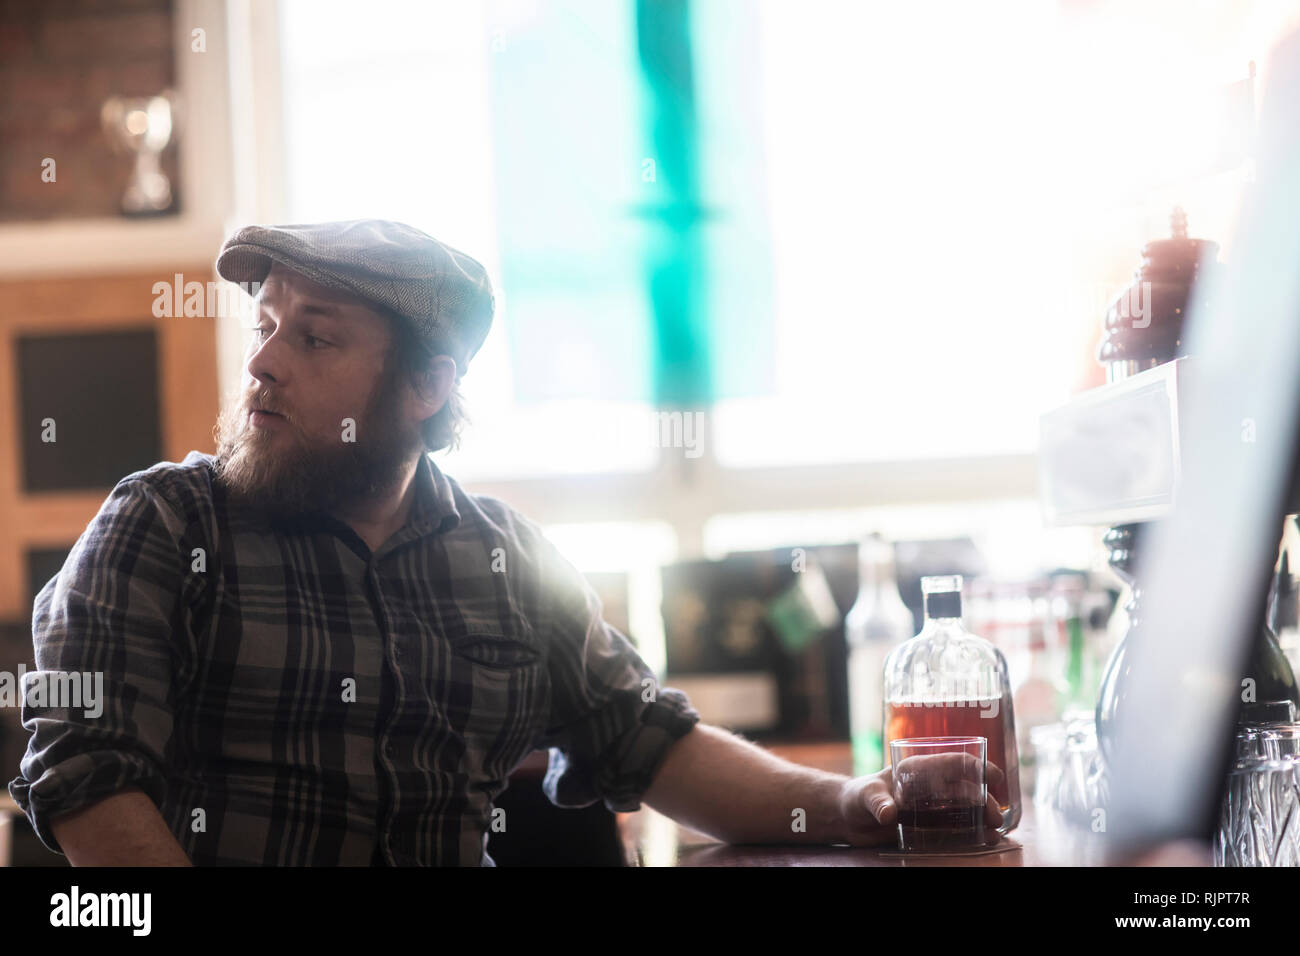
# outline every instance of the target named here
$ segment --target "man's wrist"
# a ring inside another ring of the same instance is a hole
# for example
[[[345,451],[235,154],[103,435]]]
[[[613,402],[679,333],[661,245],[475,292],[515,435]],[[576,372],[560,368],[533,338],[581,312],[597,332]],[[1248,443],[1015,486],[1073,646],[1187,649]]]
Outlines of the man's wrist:
[[[817,819],[810,820],[809,834],[816,843],[827,845],[850,843],[847,837],[846,810],[853,778],[835,774],[826,774],[821,783],[822,797],[820,801],[823,808]]]

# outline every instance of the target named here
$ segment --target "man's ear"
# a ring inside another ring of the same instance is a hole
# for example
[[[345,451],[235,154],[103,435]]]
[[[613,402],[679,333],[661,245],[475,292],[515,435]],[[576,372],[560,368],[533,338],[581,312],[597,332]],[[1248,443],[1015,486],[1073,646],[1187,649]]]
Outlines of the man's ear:
[[[457,372],[455,359],[448,355],[435,355],[428,363],[418,377],[415,392],[417,401],[421,403],[421,419],[437,413],[445,404],[455,384]]]

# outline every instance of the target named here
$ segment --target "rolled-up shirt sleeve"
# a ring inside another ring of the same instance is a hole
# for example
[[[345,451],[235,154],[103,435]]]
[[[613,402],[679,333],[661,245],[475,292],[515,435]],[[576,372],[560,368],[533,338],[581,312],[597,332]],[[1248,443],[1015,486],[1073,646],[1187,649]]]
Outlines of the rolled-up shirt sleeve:
[[[9,793],[30,820],[39,838],[51,850],[62,853],[51,828],[51,818],[94,802],[130,786],[139,787],[161,808],[165,793],[166,769],[173,728],[173,652],[185,630],[184,593],[192,560],[183,550],[184,524],[166,500],[144,480],[128,478],[118,484],[73,547],[61,571],[42,588],[34,602],[32,624],[36,670],[26,676],[21,712],[23,726],[32,734],[17,777],[8,784]],[[80,683],[80,699],[65,692],[75,681]]]
[[[547,797],[556,807],[581,808],[601,800],[611,811],[635,812],[672,745],[694,727],[701,717],[681,690],[662,686],[625,635],[602,619],[602,603],[587,579],[544,538],[540,539],[543,585],[547,590],[548,667],[551,692],[550,724],[539,746],[550,748],[548,771],[542,784]]]

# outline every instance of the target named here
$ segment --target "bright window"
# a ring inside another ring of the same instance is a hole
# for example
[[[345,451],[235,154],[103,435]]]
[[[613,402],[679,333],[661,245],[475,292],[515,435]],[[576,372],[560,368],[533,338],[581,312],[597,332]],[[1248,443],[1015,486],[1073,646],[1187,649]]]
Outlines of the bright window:
[[[482,260],[498,284],[499,318],[462,385],[474,423],[454,464],[458,477],[491,479],[650,469],[657,456],[644,425],[673,370],[673,346],[701,342],[705,394],[716,397],[711,455],[730,467],[1023,455],[1035,450],[1039,414],[1102,377],[1092,356],[1108,300],[1129,281],[1143,242],[1164,235],[1173,204],[1187,208],[1193,234],[1226,241],[1238,194],[1250,171],[1243,158],[1249,123],[1208,105],[1263,55],[1289,10],[1277,2],[1044,3],[1038,0],[866,3],[856,0],[710,0],[691,4],[686,26],[672,17],[683,8],[621,0],[493,0],[485,3],[283,0],[284,140],[289,221],[381,215],[406,220]],[[690,60],[672,60],[685,36]]]

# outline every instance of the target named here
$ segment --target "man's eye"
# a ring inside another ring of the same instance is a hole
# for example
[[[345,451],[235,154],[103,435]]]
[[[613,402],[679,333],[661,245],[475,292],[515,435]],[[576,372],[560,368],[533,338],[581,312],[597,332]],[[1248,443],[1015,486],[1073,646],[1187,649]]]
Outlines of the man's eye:
[[[309,334],[304,334],[304,339],[313,350],[321,347],[330,346],[329,342]],[[271,331],[262,327],[250,326],[244,327],[258,342],[262,341],[264,336]]]

